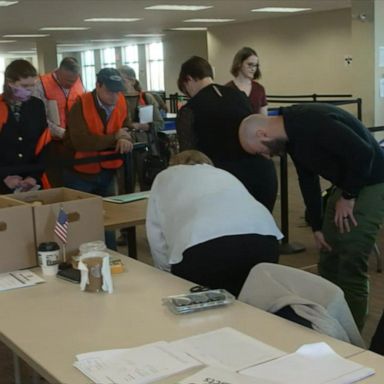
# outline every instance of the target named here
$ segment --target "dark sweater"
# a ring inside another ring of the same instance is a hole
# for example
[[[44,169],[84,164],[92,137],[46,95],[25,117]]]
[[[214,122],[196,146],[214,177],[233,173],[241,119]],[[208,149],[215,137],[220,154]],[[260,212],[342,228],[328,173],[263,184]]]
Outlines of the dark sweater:
[[[277,181],[276,172],[272,161],[261,156],[248,154],[241,147],[238,135],[238,129],[242,120],[253,112],[247,95],[238,90],[216,84],[212,84],[205,87],[194,96],[188,102],[179,112],[176,127],[181,151],[188,149],[196,149],[208,155],[213,161],[216,167],[223,169],[231,173],[239,179],[256,199],[272,212],[277,194]]]
[[[361,189],[366,186],[384,182],[384,153],[373,136],[359,120],[349,113],[332,105],[321,103],[311,103],[282,108],[285,128],[288,138],[288,152],[294,161],[299,177],[300,186],[308,212],[309,220],[313,230],[319,230],[321,226],[321,196],[319,180],[319,175],[333,183],[343,191],[344,196],[357,197]]]
[[[201,90],[192,98],[188,102],[180,111],[177,122],[177,129],[181,150],[194,148],[203,152],[211,158],[214,162],[217,160],[230,160],[242,158],[247,156],[240,144],[238,136],[238,129],[240,124],[243,119],[253,113],[248,99],[243,92],[227,87],[215,84],[212,84],[205,87]],[[192,140],[186,135],[186,132],[190,132],[194,137]]]

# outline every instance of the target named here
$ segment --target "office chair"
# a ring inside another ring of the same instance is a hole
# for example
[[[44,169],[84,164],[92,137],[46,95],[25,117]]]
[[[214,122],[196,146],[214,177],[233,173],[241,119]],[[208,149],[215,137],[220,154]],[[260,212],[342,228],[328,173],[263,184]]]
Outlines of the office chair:
[[[252,268],[243,286],[238,299],[246,303],[309,327],[319,332],[361,347],[366,347],[358,330],[342,291],[338,286],[319,276],[299,269],[281,265],[268,263],[261,263]]]

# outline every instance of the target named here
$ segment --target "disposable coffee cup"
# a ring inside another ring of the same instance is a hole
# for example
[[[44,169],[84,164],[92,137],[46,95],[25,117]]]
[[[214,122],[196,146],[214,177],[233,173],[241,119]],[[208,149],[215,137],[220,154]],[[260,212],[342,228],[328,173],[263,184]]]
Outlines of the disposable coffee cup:
[[[41,268],[44,275],[51,276],[55,275],[58,271],[58,267],[60,260],[60,250],[59,245],[55,242],[46,242],[40,244],[38,248],[38,262]]]

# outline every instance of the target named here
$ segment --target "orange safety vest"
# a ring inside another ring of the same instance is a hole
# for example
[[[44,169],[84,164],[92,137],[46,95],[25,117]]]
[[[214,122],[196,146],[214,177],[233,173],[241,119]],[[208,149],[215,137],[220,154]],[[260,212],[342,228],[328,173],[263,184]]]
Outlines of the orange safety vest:
[[[96,107],[93,94],[88,92],[79,97],[82,105],[83,116],[87,124],[89,130],[92,134],[97,135],[113,134],[118,132],[121,128],[127,116],[127,105],[124,97],[122,93],[119,94],[118,100],[109,118],[106,128],[104,126]],[[107,169],[116,169],[122,166],[123,162],[122,159],[115,159],[86,164],[75,165],[73,168],[79,172],[90,174],[96,174],[100,172],[102,168]],[[97,151],[75,152],[75,159],[79,159],[116,153],[113,149],[108,151]]]
[[[139,94],[138,105],[143,106],[147,105],[147,103],[146,103],[144,95],[145,95],[144,92],[140,92]]]
[[[49,73],[44,75],[40,76],[41,81],[47,100],[56,100],[58,106],[58,110],[60,118],[60,125],[62,128],[66,128],[67,115],[70,110],[79,97],[85,92],[80,76],[72,86],[69,91],[68,95],[66,96],[62,88],[52,73]]]
[[[36,145],[35,151],[35,155],[38,156],[46,145],[52,140],[52,139],[49,127],[47,127],[42,134],[39,139]],[[47,174],[44,172],[41,177],[41,181],[43,189],[49,189],[52,187],[50,182],[49,181]]]

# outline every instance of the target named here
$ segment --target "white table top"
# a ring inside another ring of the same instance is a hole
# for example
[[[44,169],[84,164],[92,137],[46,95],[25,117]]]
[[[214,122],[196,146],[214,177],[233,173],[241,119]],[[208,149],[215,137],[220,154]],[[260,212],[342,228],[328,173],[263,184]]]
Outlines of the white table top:
[[[174,315],[160,303],[162,297],[186,292],[194,284],[123,256],[127,271],[119,275],[113,275],[115,290],[114,294],[80,292],[80,286],[54,277],[46,278],[47,283],[33,287],[0,293],[0,339],[12,349],[41,375],[53,383],[89,383],[88,379],[72,365],[76,354],[92,351],[136,346],[160,340],[170,341],[227,326],[231,327],[287,352],[292,352],[305,343],[325,341],[339,354],[346,357],[362,352],[362,349],[323,335],[242,303],[238,302],[227,307],[185,315]]]

